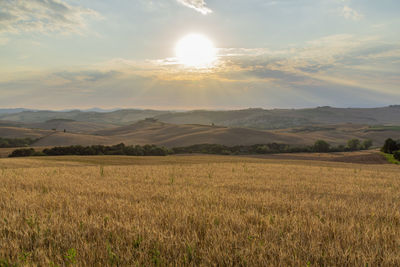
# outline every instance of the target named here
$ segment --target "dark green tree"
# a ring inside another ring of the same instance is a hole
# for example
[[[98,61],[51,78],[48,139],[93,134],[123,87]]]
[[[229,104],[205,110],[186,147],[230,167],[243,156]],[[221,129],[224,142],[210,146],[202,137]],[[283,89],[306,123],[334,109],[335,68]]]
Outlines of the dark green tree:
[[[362,144],[363,149],[366,149],[367,150],[372,147],[373,143],[373,141],[369,139],[365,140],[364,140]]]
[[[382,152],[390,154],[393,154],[393,152],[399,150],[400,148],[398,143],[397,145],[397,142],[390,138],[389,138],[385,141],[384,145],[381,150],[382,150]]]
[[[323,153],[325,152],[329,152],[330,148],[330,144],[327,142],[323,140],[317,140],[314,145],[314,147],[313,147],[315,152]]]
[[[34,156],[35,154],[35,150],[32,148],[28,149],[17,149],[12,152],[9,156],[10,157],[25,157]]]
[[[361,145],[361,143],[359,139],[350,139],[352,140],[348,140],[347,145],[348,149],[351,151],[355,151],[360,149]]]
[[[400,161],[400,149],[399,151],[395,151],[394,154],[394,158],[399,161]]]

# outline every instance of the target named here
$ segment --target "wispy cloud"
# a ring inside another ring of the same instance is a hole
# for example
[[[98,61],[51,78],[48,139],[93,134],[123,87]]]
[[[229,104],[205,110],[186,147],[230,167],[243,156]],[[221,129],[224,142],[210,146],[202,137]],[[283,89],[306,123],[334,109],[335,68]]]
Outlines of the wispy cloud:
[[[72,33],[80,33],[87,25],[87,17],[98,17],[100,16],[96,11],[78,6],[74,6],[60,0],[1,0],[0,19],[0,33],[40,32],[45,33],[51,32]]]
[[[180,3],[190,8],[194,9],[204,15],[206,15],[210,13],[212,13],[212,11],[209,7],[208,9],[206,2],[203,0],[176,0]]]
[[[356,21],[357,21],[363,18],[363,15],[357,11],[346,5],[342,8],[341,12],[342,16],[346,18],[346,19],[350,19]]]
[[[187,106],[189,102],[194,108],[207,105],[217,107],[236,106],[240,107],[257,106],[282,106],[286,107],[327,105],[342,106],[377,106],[400,101],[398,70],[400,66],[400,46],[396,43],[387,43],[376,37],[365,37],[346,34],[329,36],[304,43],[305,44],[276,50],[262,48],[252,49],[220,49],[219,63],[212,70],[195,71],[183,68],[177,63],[170,60],[140,61],[117,59],[107,61],[84,68],[72,68],[68,70],[36,73],[16,73],[12,79],[8,74],[0,83],[2,90],[1,106],[10,103],[48,107],[65,108],[72,104],[76,106],[95,105],[114,106],[146,106],[150,107],[161,106]]]

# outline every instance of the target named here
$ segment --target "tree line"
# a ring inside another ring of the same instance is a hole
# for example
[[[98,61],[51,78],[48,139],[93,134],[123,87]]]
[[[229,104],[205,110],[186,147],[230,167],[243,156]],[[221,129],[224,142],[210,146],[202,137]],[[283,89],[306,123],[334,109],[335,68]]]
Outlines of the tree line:
[[[361,141],[357,139],[352,139],[348,141],[346,146],[342,145],[338,146],[332,146],[327,142],[323,140],[316,141],[314,145],[291,145],[275,143],[250,145],[246,146],[242,145],[238,146],[228,146],[216,144],[202,144],[183,147],[177,147],[170,149],[160,146],[153,145],[135,146],[132,145],[128,146],[122,143],[117,145],[109,146],[102,145],[82,146],[79,145],[60,147],[47,148],[42,151],[37,151],[33,148],[25,149],[15,149],[8,157],[46,156],[79,155],[116,155],[139,156],[164,156],[172,154],[190,154],[194,153],[207,154],[230,155],[268,154],[284,153],[317,152],[321,153],[332,152],[354,151],[358,150],[369,149],[372,145],[372,140],[367,140]]]
[[[250,154],[265,154],[288,153],[298,153],[302,152],[307,153],[317,152],[321,153],[334,152],[342,152],[349,151],[366,150],[372,147],[373,143],[371,140],[367,140],[361,141],[357,139],[352,139],[347,142],[347,145],[332,146],[327,142],[323,140],[318,140],[312,145],[293,145],[273,143],[267,144],[260,144],[245,146],[227,146],[215,144],[203,144],[184,147],[173,148],[172,151],[176,154],[190,153],[213,154],[231,155]]]
[[[134,146],[127,146],[121,142],[121,144],[110,146],[101,145],[83,146],[79,145],[60,147],[47,148],[42,151],[37,151],[33,148],[25,149],[17,149],[12,152],[8,157],[16,157],[39,156],[53,156],[76,155],[84,156],[95,155],[116,155],[139,156],[165,156],[172,153],[168,148],[152,145],[146,145],[142,146],[138,145]]]
[[[383,153],[392,154],[395,159],[400,161],[400,140],[398,140],[396,141],[391,138],[389,138],[385,141],[384,145],[381,150]]]

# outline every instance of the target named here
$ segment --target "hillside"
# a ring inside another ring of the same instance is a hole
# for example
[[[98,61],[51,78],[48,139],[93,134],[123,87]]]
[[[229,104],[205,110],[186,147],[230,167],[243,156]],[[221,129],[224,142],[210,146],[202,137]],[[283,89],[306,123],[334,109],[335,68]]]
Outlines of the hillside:
[[[346,144],[347,140],[354,138],[373,140],[375,145],[379,146],[389,137],[400,138],[400,116],[400,106],[390,106],[388,107],[367,109],[322,107],[311,109],[277,109],[273,110],[253,109],[226,111],[197,111],[175,112],[148,110],[120,110],[109,112],[88,112],[76,110],[60,112],[50,111],[24,111],[19,113],[5,114],[0,115],[0,137],[17,138],[31,137],[36,138],[42,138],[34,145],[45,146],[108,144],[116,144],[122,142],[126,144],[153,144],[171,147],[199,144],[248,145],[273,142],[298,145],[310,145],[320,138],[334,145]]]
[[[0,114],[0,120],[5,120],[17,122],[28,123],[41,123],[52,120],[58,120],[62,119],[67,120],[72,120],[80,122],[85,122],[100,123],[122,125],[132,123],[149,117],[153,117],[162,114],[169,113],[164,111],[146,110],[138,110],[131,109],[127,110],[120,110],[109,112],[98,112],[74,110],[72,111],[26,111],[18,113],[8,114]]]
[[[214,126],[193,124],[171,124],[157,121],[147,120],[143,120],[131,125],[96,131],[90,134],[85,134],[54,132],[42,138],[33,145],[42,146],[52,146],[71,145],[78,144],[82,145],[101,144],[115,144],[119,143],[144,145],[145,144],[153,144],[171,147],[187,146],[197,144],[221,144],[230,146],[239,145],[247,145],[269,143],[281,143],[297,145],[310,145],[319,139],[323,139],[334,145],[345,145],[348,140],[354,138],[363,139],[372,139],[376,146],[380,146],[386,138],[400,136],[400,129],[392,128],[385,129],[379,128],[373,128],[363,125],[346,124],[342,125],[322,126],[304,127],[276,130],[261,130],[245,128]]]
[[[33,129],[17,127],[0,127],[0,137],[7,138],[39,138],[48,135],[52,133],[52,131],[37,129]]]
[[[25,111],[29,111],[29,109],[19,108],[2,109],[1,109],[0,107],[0,114],[8,114],[19,113]]]
[[[57,132],[44,137],[34,144],[36,146],[56,146],[80,144],[81,145],[104,144],[116,144],[122,142],[126,144],[154,144],[163,145],[169,147],[208,143],[230,145],[244,145],[275,142],[301,144],[304,140],[289,134],[277,134],[269,132],[250,129],[239,128],[216,127],[200,125],[178,125],[156,122],[141,121],[132,125],[94,132],[93,134],[80,134]]]
[[[161,121],[179,124],[195,123],[202,124],[213,124],[235,127],[245,127],[263,129],[280,129],[319,124],[343,124],[347,123],[371,125],[400,125],[400,105],[380,108],[342,108],[322,107],[310,109],[278,109],[272,110],[256,109],[252,109],[232,111],[193,111],[181,113],[176,113],[162,114],[155,117]]]
[[[96,136],[85,134],[64,133],[62,132],[55,132],[51,134],[46,136],[45,136],[32,145],[37,146],[47,146],[51,147],[56,146],[84,145],[111,144],[121,143],[117,138]]]
[[[147,143],[163,145],[170,147],[209,143],[210,144],[237,145],[248,145],[262,143],[269,143],[273,142],[301,144],[304,140],[293,135],[289,134],[278,134],[270,132],[243,128],[232,128],[216,126],[198,125],[193,124],[181,125],[171,124],[160,122],[141,121],[135,124],[110,130],[100,131],[95,133],[96,135],[107,136],[111,136],[120,140],[128,144],[133,143],[143,144]]]
[[[76,121],[69,119],[53,119],[45,122],[39,123],[25,124],[25,127],[41,129],[62,131],[66,130],[66,132],[79,133],[89,133],[105,129],[117,127],[119,125],[113,124],[104,123],[88,122],[84,122]]]
[[[32,123],[43,123],[48,121],[64,119],[71,120],[78,122],[95,123],[101,128],[100,124],[124,126],[122,125],[128,125],[147,118],[155,118],[162,122],[174,124],[189,124],[214,125],[233,127],[242,127],[260,129],[281,129],[314,125],[319,125],[344,124],[349,123],[363,125],[400,125],[400,106],[388,106],[390,107],[372,108],[343,108],[323,107],[303,109],[274,109],[270,110],[260,109],[230,110],[232,111],[209,111],[203,110],[180,112],[129,109],[106,112],[81,111],[77,110],[60,112],[52,111],[24,111],[19,113],[7,114],[0,114],[0,120],[31,124]],[[89,132],[86,128],[80,132]],[[103,129],[109,127],[105,125]]]

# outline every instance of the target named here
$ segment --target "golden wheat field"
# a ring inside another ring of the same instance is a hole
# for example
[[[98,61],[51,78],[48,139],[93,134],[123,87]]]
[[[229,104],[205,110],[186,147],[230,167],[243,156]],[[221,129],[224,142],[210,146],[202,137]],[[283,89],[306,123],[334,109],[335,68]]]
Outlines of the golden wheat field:
[[[315,161],[279,160],[216,156],[177,156],[139,158],[137,157],[74,157],[10,159],[0,159],[0,266],[322,266],[356,266],[400,265],[400,167],[392,165],[364,165]]]

